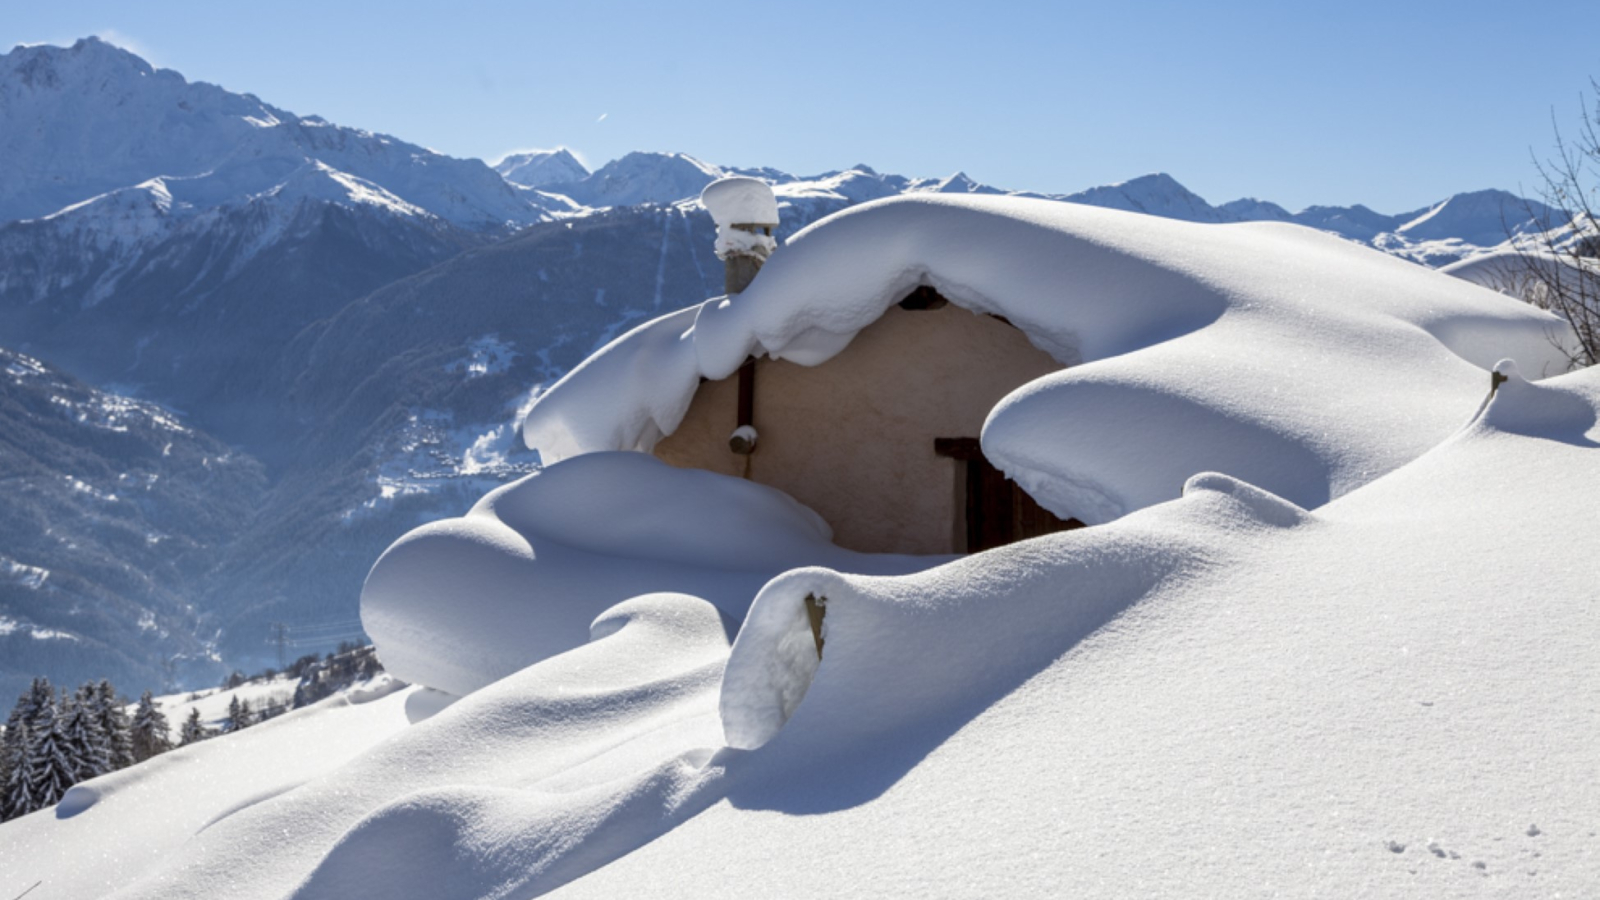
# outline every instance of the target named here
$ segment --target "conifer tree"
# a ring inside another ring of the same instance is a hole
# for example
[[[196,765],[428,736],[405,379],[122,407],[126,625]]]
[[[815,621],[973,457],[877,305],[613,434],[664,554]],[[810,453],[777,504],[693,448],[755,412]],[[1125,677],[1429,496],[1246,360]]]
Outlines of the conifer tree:
[[[205,740],[211,736],[210,730],[202,722],[197,708],[191,708],[189,716],[185,719],[180,732],[180,746],[187,746]]]
[[[31,725],[24,722],[14,726],[7,725],[6,744],[3,752],[7,760],[5,781],[0,784],[0,822],[19,817],[31,809],[31,783],[27,752],[32,743]]]
[[[101,727],[95,706],[96,693],[93,684],[82,687],[74,697],[66,698],[59,715],[61,722],[60,731],[64,738],[62,748],[72,768],[73,777],[68,786],[97,777],[112,771],[109,738]]]
[[[7,721],[5,744],[10,746],[17,731],[16,726],[27,723],[31,732],[43,709],[54,704],[54,690],[47,678],[34,678],[29,689],[20,695]]]
[[[7,779],[0,800],[0,816],[7,819],[19,817],[40,808],[34,801],[34,751],[40,735],[40,722],[52,718],[55,708],[55,691],[47,678],[34,678],[28,690],[21,694],[8,718],[4,739],[0,744],[0,751],[7,759]]]
[[[27,807],[20,814],[54,806],[76,781],[77,763],[71,756],[64,728],[65,719],[52,702],[41,711],[33,730],[27,755],[28,783]]]
[[[145,691],[141,697],[131,725],[131,751],[135,761],[142,761],[171,749],[170,726],[158,703],[153,699],[150,691]],[[198,710],[193,710],[194,716],[198,722]]]
[[[226,731],[231,733],[248,727],[255,722],[254,715],[247,700],[241,700],[236,693],[230,701],[226,726]]]
[[[109,753],[112,770],[124,768],[138,761],[134,749],[131,725],[123,703],[119,702],[114,688],[109,680],[103,679],[95,687],[95,711],[102,730],[106,733],[109,744]]]

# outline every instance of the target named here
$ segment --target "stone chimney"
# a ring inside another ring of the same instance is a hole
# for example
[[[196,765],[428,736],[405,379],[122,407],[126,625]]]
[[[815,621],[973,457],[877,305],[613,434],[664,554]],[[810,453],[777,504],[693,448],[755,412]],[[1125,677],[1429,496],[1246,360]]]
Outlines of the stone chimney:
[[[700,196],[701,203],[710,212],[717,227],[716,254],[725,264],[725,292],[730,296],[742,292],[754,279],[760,268],[777,246],[773,233],[778,224],[778,211],[775,197],[770,187],[759,179],[733,175],[708,184]]]

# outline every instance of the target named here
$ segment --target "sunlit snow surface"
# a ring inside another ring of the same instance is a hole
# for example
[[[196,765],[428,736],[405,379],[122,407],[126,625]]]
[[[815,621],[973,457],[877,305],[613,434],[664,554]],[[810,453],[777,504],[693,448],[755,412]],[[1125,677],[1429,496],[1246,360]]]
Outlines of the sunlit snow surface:
[[[43,881],[37,897],[448,898],[559,896],[1227,896],[1582,896],[1600,882],[1595,735],[1599,734],[1600,369],[1529,381],[1554,360],[1546,319],[1484,290],[1285,226],[1182,226],[1093,210],[1050,219],[1031,206],[964,200],[875,206],[797,239],[734,305],[713,303],[627,334],[536,405],[529,437],[559,437],[563,462],[489,495],[471,514],[414,532],[378,564],[363,613],[380,649],[421,681],[483,677],[524,650],[539,659],[449,705],[419,689],[350,708],[319,707],[196,749],[234,747],[241,775],[188,785],[162,780],[185,756],[101,778],[70,805],[0,827],[0,891]],[[592,452],[645,447],[674,425],[699,374],[728,374],[751,348],[818,363],[922,278],[959,303],[1005,315],[1074,367],[1016,392],[991,416],[984,447],[1056,502],[1091,482],[1107,500],[1101,526],[1039,538],[907,574],[845,574],[861,558],[830,547],[826,526],[784,496],[748,482],[669,468],[642,454]],[[806,594],[826,596],[826,652],[818,665],[800,612]],[[295,723],[325,723],[338,752],[323,755]],[[738,592],[717,594],[744,577],[753,601],[740,631]],[[366,709],[383,716],[359,734],[344,727]],[[1133,461],[1163,482],[1141,494]],[[1503,383],[1487,402],[1495,356]],[[955,251],[980,244],[992,263]]]

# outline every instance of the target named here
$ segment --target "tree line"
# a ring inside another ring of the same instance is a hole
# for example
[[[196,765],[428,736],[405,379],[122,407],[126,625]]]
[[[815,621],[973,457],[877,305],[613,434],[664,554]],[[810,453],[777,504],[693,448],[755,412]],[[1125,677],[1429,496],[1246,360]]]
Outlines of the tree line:
[[[142,694],[131,716],[110,681],[87,682],[74,691],[56,688],[45,678],[35,678],[18,699],[6,721],[0,744],[0,823],[56,805],[71,786],[147,760],[178,746],[184,746],[243,729],[287,711],[309,705],[358,680],[371,678],[383,671],[371,646],[341,645],[337,654],[309,655],[295,661],[284,673],[298,680],[292,702],[266,703],[259,711],[235,693],[219,729],[203,723],[198,708],[190,708],[174,744],[168,719],[148,690]],[[251,682],[269,681],[279,673],[271,669],[252,678],[235,671],[220,686],[231,690]]]
[[[56,804],[72,785],[132,765],[171,749],[168,720],[147,690],[130,718],[109,680],[85,683],[74,692],[55,689],[46,678],[36,678],[18,699],[7,720],[0,746],[0,822]]]

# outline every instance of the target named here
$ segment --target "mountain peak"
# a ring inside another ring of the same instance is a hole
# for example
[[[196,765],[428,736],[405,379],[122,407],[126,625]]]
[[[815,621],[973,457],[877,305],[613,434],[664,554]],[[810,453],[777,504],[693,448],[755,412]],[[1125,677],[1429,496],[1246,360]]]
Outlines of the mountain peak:
[[[1236,221],[1236,217],[1211,205],[1188,189],[1167,173],[1158,172],[1141,176],[1120,183],[1094,188],[1062,198],[1070,202],[1143,213],[1193,222],[1215,222]]]
[[[1124,187],[1139,186],[1143,187],[1154,186],[1168,187],[1172,186],[1183,187],[1180,183],[1168,173],[1162,172],[1155,172],[1141,175],[1123,182],[1111,185],[1115,187]]]
[[[1549,208],[1497,188],[1455,194],[1432,206],[1406,216],[1407,221],[1395,228],[1396,232],[1416,241],[1459,239],[1482,246],[1490,246],[1504,241],[1519,232],[1551,218]]]
[[[1289,221],[1292,217],[1288,211],[1278,204],[1253,197],[1247,197],[1225,203],[1218,208],[1224,212],[1242,221]]]
[[[980,186],[963,172],[959,171],[939,182],[933,190],[938,193],[972,193],[980,191]]]
[[[559,192],[584,205],[596,207],[613,207],[652,203],[670,203],[696,196],[708,184],[724,175],[724,170],[683,153],[669,152],[633,151],[606,164],[579,182],[561,187]]]
[[[138,55],[95,36],[77,39],[69,48],[51,44],[18,44],[9,52],[0,56],[0,78],[8,80],[14,77],[26,86],[36,88],[57,88],[75,75],[91,70],[102,75],[119,70],[148,76],[157,70]]]
[[[509,153],[492,166],[508,181],[526,187],[542,187],[546,185],[570,183],[580,181],[589,176],[589,171],[565,146],[554,149],[538,149]]]

